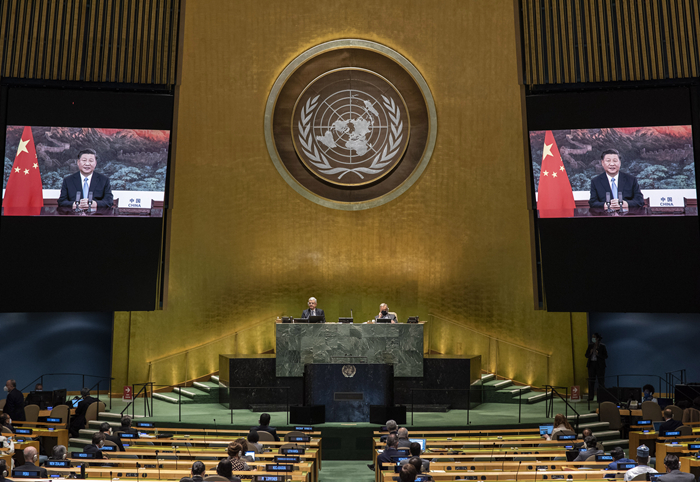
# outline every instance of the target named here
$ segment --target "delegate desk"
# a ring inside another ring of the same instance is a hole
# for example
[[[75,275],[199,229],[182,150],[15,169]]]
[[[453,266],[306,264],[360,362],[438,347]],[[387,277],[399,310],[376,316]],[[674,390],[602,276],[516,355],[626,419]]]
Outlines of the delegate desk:
[[[605,475],[619,474],[615,480],[620,480],[626,471],[603,471],[599,470],[579,471],[560,471],[543,473],[534,471],[527,472],[509,471],[505,472],[483,471],[479,472],[471,471],[459,471],[439,472],[431,470],[428,474],[436,481],[477,480],[482,481],[521,480],[569,480],[604,481],[608,482],[612,479],[605,479]],[[382,471],[380,475],[379,482],[392,482],[398,479],[398,475],[392,471]]]
[[[394,377],[423,377],[424,330],[423,323],[411,324],[406,323],[388,324],[344,324],[336,323],[314,324],[292,324],[276,323],[276,377],[303,377],[305,364],[394,364]]]
[[[150,468],[127,468],[120,470],[114,470],[114,467],[88,467],[85,469],[86,477],[92,480],[97,477],[107,478],[113,480],[112,477],[134,479],[177,480],[191,475],[190,468],[177,470]],[[261,470],[252,470],[250,471],[233,471],[233,475],[240,477],[260,475],[284,475],[297,482],[310,482],[310,473],[301,471],[281,472],[276,472]],[[80,472],[80,468],[72,467],[70,468],[51,468],[50,473],[68,476],[72,473]],[[205,474],[212,475],[216,473],[215,468],[211,468],[207,467]],[[46,482],[47,478],[42,481]]]

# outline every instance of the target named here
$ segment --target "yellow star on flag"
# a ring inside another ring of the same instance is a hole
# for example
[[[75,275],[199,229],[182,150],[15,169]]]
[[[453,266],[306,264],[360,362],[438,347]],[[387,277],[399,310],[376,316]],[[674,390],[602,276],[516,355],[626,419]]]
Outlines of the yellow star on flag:
[[[564,165],[561,165],[559,170],[561,171],[565,171],[565,168],[562,166]]]
[[[552,177],[556,178],[557,177],[557,173],[555,171],[552,175]]]
[[[25,169],[24,172],[25,175],[29,174],[29,170],[27,169]]]
[[[37,169],[38,167],[38,163],[34,163],[33,166],[34,169]]]
[[[20,142],[18,146],[17,155],[18,156],[21,152],[25,152],[28,153],[28,151],[26,147],[29,142],[29,140],[23,141],[25,140],[20,140]]]
[[[548,176],[549,174],[549,172],[547,171],[545,171],[543,172],[544,176]]]
[[[543,161],[547,156],[551,156],[553,155],[551,151],[553,144],[548,144],[550,145],[544,144],[543,155]]]
[[[15,172],[19,173],[20,172],[20,168],[18,167],[16,167],[15,170]]]

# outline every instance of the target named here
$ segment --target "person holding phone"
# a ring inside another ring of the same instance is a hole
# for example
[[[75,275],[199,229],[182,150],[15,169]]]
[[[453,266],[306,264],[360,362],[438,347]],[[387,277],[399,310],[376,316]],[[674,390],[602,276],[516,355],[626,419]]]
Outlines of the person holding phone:
[[[109,177],[94,171],[97,165],[97,155],[94,149],[85,149],[79,152],[77,162],[78,172],[65,177],[62,184],[58,205],[62,207],[70,207],[83,210],[94,209],[101,207],[112,208],[113,198]]]

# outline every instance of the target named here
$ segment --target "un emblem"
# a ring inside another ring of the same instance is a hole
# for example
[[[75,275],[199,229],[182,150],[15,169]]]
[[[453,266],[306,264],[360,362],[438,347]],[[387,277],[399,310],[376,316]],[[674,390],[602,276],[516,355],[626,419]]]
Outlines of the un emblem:
[[[410,120],[404,100],[395,87],[385,79],[373,72],[357,69],[340,69],[329,73],[309,84],[298,100],[292,118],[293,138],[298,156],[314,174],[333,184],[353,186],[371,183],[388,174],[401,160],[410,136]]]
[[[307,50],[286,66],[271,89],[265,111],[265,138],[270,156],[278,172],[297,193],[314,202],[334,209],[355,210],[371,208],[389,202],[407,191],[419,178],[428,165],[434,148],[437,131],[437,118],[431,92],[421,74],[405,57],[383,45],[363,40],[348,39],[328,42]]]
[[[344,365],[341,370],[343,375],[348,378],[354,377],[356,373],[356,367],[353,365]]]

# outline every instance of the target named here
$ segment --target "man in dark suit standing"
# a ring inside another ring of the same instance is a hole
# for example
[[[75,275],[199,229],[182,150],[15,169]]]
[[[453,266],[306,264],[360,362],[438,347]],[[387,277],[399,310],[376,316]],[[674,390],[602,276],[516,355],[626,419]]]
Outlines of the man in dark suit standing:
[[[275,441],[280,441],[280,439],[276,432],[276,428],[269,426],[270,422],[270,415],[267,413],[263,413],[260,417],[259,422],[259,426],[252,428],[258,432],[262,431],[270,433],[274,438]]]
[[[630,207],[640,207],[644,205],[644,199],[636,178],[632,175],[620,172],[621,162],[620,155],[618,151],[614,149],[610,149],[603,152],[601,156],[601,163],[605,172],[591,180],[589,206],[600,208],[605,207],[606,201],[606,193],[610,193],[610,208],[618,211],[621,207],[627,209]],[[621,206],[618,200],[618,193],[623,193],[623,201]]]
[[[81,400],[76,408],[75,415],[72,417],[69,431],[72,437],[78,437],[80,430],[85,428],[87,422],[85,416],[89,406],[93,403],[99,401],[90,395],[90,390],[86,388],[81,389],[82,402]]]
[[[602,342],[602,337],[599,333],[595,333],[592,338],[585,355],[587,359],[588,375],[588,382],[589,390],[588,397],[589,401],[593,400],[595,388],[595,382],[597,377],[599,388],[605,387],[605,376],[606,360],[608,356],[606,346]]]
[[[9,393],[6,398],[6,403],[4,409],[3,408],[4,413],[8,414],[13,421],[25,421],[25,415],[24,410],[25,402],[24,397],[20,391],[16,387],[16,381],[13,379],[8,379],[4,388],[4,390]]]
[[[105,207],[111,208],[113,203],[113,197],[110,182],[108,177],[98,173],[94,172],[97,163],[96,152],[91,149],[81,150],[78,156],[77,164],[79,172],[68,176],[63,179],[60,195],[58,201],[58,205],[64,207],[80,208],[84,210]],[[91,204],[88,204],[89,192],[93,192],[93,200]],[[80,201],[76,204],[76,195],[79,195]]]
[[[302,318],[308,318],[311,316],[319,316],[323,317],[321,322],[324,323],[326,322],[325,317],[325,312],[321,309],[317,308],[317,302],[316,298],[312,297],[308,301],[308,309],[303,311]]]

